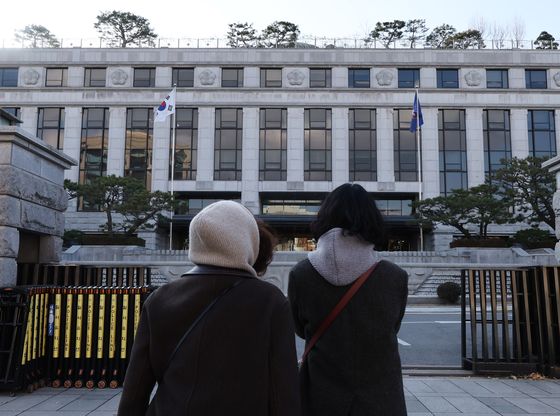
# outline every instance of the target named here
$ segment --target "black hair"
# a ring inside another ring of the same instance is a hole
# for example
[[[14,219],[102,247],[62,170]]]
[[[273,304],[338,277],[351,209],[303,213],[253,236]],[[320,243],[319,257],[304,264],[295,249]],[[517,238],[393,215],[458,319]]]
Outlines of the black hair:
[[[272,229],[267,224],[260,220],[257,220],[257,224],[259,232],[259,250],[257,258],[253,267],[257,273],[258,277],[264,275],[273,258],[273,252],[274,248],[277,243],[277,240]]]
[[[384,241],[384,223],[383,218],[373,199],[361,185],[347,183],[338,187],[328,194],[321,206],[318,213],[317,218],[311,225],[311,230],[316,240],[325,233],[333,228],[342,228],[348,235],[356,235],[360,237],[364,240],[373,244],[382,244]]]

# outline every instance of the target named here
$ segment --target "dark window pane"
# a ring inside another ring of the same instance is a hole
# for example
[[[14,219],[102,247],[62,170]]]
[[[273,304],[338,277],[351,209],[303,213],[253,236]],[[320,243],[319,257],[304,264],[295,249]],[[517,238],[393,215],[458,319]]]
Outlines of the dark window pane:
[[[309,80],[311,88],[331,88],[331,68],[323,69],[319,69],[311,68],[310,71],[310,80]]]
[[[398,88],[415,88],[420,87],[420,69],[398,69]]]
[[[194,68],[173,68],[172,73],[172,84],[178,87],[193,87],[194,83]]]
[[[85,68],[85,80],[84,85],[87,87],[105,87],[106,83],[106,68]]]
[[[349,88],[370,88],[370,68],[349,68],[348,71],[348,84]]]
[[[18,68],[0,68],[0,87],[17,87],[18,79]]]
[[[155,68],[134,68],[134,76],[133,87],[155,87]]]
[[[243,87],[243,68],[222,68],[222,87]]]
[[[437,88],[459,88],[458,75],[458,69],[437,69]]]
[[[526,81],[526,88],[531,89],[547,89],[547,71],[543,69],[525,69]]]
[[[67,68],[47,68],[46,73],[46,77],[45,86],[50,87],[61,87],[67,85]]]
[[[504,89],[508,88],[508,70],[504,69],[487,69],[486,72],[487,84],[487,88],[497,88]]]
[[[265,88],[278,88],[282,87],[282,68],[261,68],[260,73],[261,80],[260,85]]]
[[[305,109],[304,116],[304,180],[330,180],[331,176],[331,150],[332,146],[331,127],[331,109]]]

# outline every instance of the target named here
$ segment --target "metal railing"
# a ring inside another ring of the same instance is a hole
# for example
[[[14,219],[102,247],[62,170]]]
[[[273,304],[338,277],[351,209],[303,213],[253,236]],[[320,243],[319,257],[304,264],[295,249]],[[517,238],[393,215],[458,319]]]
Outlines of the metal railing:
[[[515,269],[468,269],[462,271],[462,357],[463,367],[476,373],[502,373],[525,374],[538,371],[557,377],[560,373],[560,267],[534,267]]]
[[[354,37],[342,38],[307,36],[299,37],[294,47],[288,48],[309,49],[333,49],[337,48],[364,49],[471,49],[509,50],[522,49],[528,50],[535,49],[544,49],[532,40],[502,39],[485,39],[482,46],[477,43],[470,45],[457,42],[450,43],[444,47],[439,47],[423,42],[417,42],[411,45],[410,41],[402,40],[396,40],[387,45],[378,40],[370,40]],[[203,48],[275,48],[274,46],[265,46],[259,40],[236,46],[231,46],[227,38],[216,37],[198,38],[182,38],[159,38],[150,43],[143,42],[135,44],[129,44],[126,48],[192,48],[196,49]],[[104,38],[62,38],[58,40],[60,48],[119,48]],[[51,46],[47,43],[39,41],[34,46],[29,42],[4,39],[0,41],[0,48],[47,48]],[[553,41],[548,44],[539,43],[546,49],[556,49],[557,45]],[[278,46],[277,48],[286,48],[283,46]]]

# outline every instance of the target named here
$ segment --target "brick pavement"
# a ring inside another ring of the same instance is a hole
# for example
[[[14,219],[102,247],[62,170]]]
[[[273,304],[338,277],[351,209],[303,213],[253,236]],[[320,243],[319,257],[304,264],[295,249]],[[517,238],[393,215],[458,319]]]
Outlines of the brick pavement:
[[[560,380],[519,380],[473,377],[429,377],[405,376],[404,381],[408,412],[408,416],[422,416],[435,415],[439,416],[460,415],[482,416],[493,415],[511,416],[528,415],[538,416],[549,415],[560,415]],[[111,416],[116,414],[121,391],[107,389],[99,390],[42,388],[30,394],[20,393],[13,397],[4,392],[0,393],[0,416]]]

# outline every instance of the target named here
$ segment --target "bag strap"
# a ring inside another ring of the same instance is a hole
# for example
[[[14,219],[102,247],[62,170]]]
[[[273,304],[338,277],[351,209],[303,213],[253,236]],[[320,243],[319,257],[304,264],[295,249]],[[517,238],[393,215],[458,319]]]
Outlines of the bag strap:
[[[215,305],[215,304],[231,290],[242,283],[244,279],[239,279],[232,285],[226,288],[209,304],[206,307],[198,316],[188,329],[186,331],[178,342],[176,346],[170,356],[166,365],[163,370],[161,379],[163,380],[163,378],[173,359],[175,355],[184,342],[197,325],[204,317]]]
[[[306,347],[301,362],[303,363],[312,348],[323,334],[330,326],[355,294],[377,267],[378,263],[377,261],[367,270],[361,275],[358,278],[347,291],[337,304],[331,311],[318,328]]]

